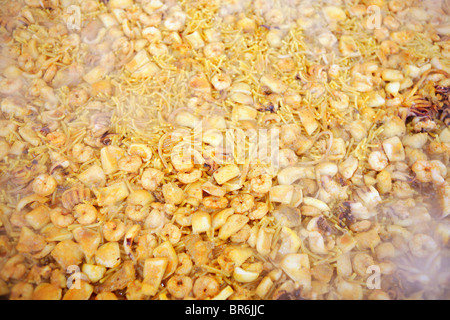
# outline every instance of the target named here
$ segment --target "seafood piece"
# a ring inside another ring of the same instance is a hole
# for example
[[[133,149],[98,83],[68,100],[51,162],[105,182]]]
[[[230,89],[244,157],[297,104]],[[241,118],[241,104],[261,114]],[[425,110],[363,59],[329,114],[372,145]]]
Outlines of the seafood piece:
[[[203,275],[205,276],[201,276],[195,280],[193,286],[192,291],[195,297],[196,298],[201,300],[207,298],[211,298],[215,296],[219,293],[219,284],[216,279],[211,276],[207,275]]]
[[[63,207],[69,210],[74,209],[72,208],[78,204],[83,203],[83,201],[87,201],[90,200],[90,189],[86,188],[82,185],[77,185],[65,191],[64,192],[61,197],[61,201],[63,205]]]
[[[136,276],[136,271],[133,262],[130,260],[126,260],[120,268],[108,277],[106,278],[104,282],[97,286],[95,286],[94,291],[97,293],[107,292],[111,292],[123,289],[127,287],[131,282],[135,280]]]

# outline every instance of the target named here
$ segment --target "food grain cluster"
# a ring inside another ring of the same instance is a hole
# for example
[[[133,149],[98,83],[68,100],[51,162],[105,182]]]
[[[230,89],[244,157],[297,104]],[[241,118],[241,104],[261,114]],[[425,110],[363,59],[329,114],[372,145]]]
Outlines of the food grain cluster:
[[[258,300],[283,299],[351,300],[360,299],[450,299],[450,173],[448,169],[450,152],[450,1],[382,0],[135,0],[1,0],[0,13],[0,296],[9,299],[126,299],[130,300],[223,299]],[[269,154],[277,156],[276,163],[255,156],[256,145],[252,133],[276,132],[276,144],[267,145]]]

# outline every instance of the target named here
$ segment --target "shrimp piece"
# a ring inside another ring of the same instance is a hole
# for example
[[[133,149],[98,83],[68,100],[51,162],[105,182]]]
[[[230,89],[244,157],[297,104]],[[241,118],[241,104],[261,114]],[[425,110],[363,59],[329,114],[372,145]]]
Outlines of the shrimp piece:
[[[169,182],[169,183],[163,185],[162,187],[162,191],[164,199],[166,203],[176,205],[180,204],[184,201],[186,196],[184,192],[177,184],[173,182]]]
[[[56,189],[57,185],[57,183],[56,179],[52,176],[48,174],[41,174],[35,178],[32,184],[32,188],[34,192],[35,193],[41,196],[48,196],[52,194]]]
[[[188,173],[184,172],[179,172],[177,173],[177,177],[179,181],[185,184],[189,184],[199,180],[201,178],[202,174],[201,170],[197,169],[195,169]]]
[[[165,214],[169,216],[172,216],[175,212],[177,209],[177,208],[174,204],[168,203],[154,202],[149,205],[154,209],[157,209],[161,211]]]
[[[359,275],[363,277],[367,276],[367,272],[366,272],[369,266],[374,265],[374,262],[373,257],[366,253],[360,252],[353,257],[352,266],[354,271]]]
[[[23,88],[24,84],[22,80],[20,79],[13,79],[8,78],[4,79],[0,79],[0,92],[1,94],[10,95],[17,94]]]
[[[0,238],[0,258],[3,258],[12,251],[13,247],[12,243],[9,241],[8,236],[4,235],[1,235]],[[4,212],[3,209],[0,209],[3,214],[5,214],[5,210]]]
[[[96,208],[93,205],[89,204],[79,204],[74,207],[74,216],[80,224],[87,225],[91,224],[95,222],[96,222],[98,216],[98,212]]]
[[[103,224],[102,232],[105,239],[106,240],[111,242],[118,241],[124,236],[126,231],[125,229],[125,225],[121,220],[117,219],[113,219],[113,220],[105,222],[104,226]]]
[[[401,45],[404,45],[408,43],[414,38],[415,34],[413,31],[409,30],[400,30],[402,31],[398,31],[392,32],[390,36],[392,40]]]
[[[413,197],[415,193],[414,189],[412,189],[409,183],[405,181],[398,181],[400,180],[396,181],[392,184],[392,192],[395,198],[396,197],[397,197],[401,199],[405,199]]]
[[[175,224],[171,223],[166,223],[161,231],[161,234],[165,237],[167,237],[170,243],[174,245],[180,241],[182,233],[181,232],[181,231]]]
[[[371,80],[355,80],[352,82],[352,86],[356,91],[361,92],[368,92],[373,91],[373,85]]]
[[[423,258],[428,256],[429,255],[434,251],[438,249],[438,246],[434,239],[430,236],[425,234],[415,234],[409,242],[409,246],[411,253],[415,256],[419,258]]]
[[[144,260],[150,257],[152,254],[153,249],[158,245],[158,242],[155,236],[151,234],[144,234],[138,238],[136,250],[135,249],[136,255],[136,259],[139,260]]]
[[[380,243],[375,249],[375,253],[377,258],[380,260],[390,259],[394,258],[396,253],[396,249],[392,243],[388,242],[383,242],[385,243]]]
[[[251,190],[257,193],[264,194],[268,192],[272,186],[272,178],[273,177],[268,174],[262,174],[261,176],[257,177],[251,179],[250,186]]]
[[[143,188],[148,190],[149,191],[155,191],[158,186],[162,183],[164,177],[164,173],[161,171],[157,169],[151,168],[149,168],[144,170],[141,177],[141,183]]]
[[[89,94],[88,93],[85,89],[80,88],[76,88],[72,90],[71,90],[68,97],[68,102],[70,106],[75,107],[79,107],[83,105],[87,102],[89,98]]]
[[[247,177],[251,179],[259,176],[263,174],[267,173],[267,168],[261,165],[255,165],[253,166],[252,166],[247,175]]]
[[[25,259],[25,257],[24,256],[20,254],[16,254],[7,260],[5,264],[2,267],[0,271],[0,278],[5,281],[8,281],[9,279],[18,280],[22,279],[28,270],[24,263]]]
[[[392,16],[386,16],[383,21],[383,25],[389,29],[389,30],[394,31],[398,30],[400,27],[401,23]]]
[[[35,71],[35,64],[34,59],[31,54],[26,53],[22,53],[17,59],[18,65],[23,71],[27,72],[34,73],[33,71]]]
[[[166,285],[168,291],[173,297],[178,299],[182,299],[189,295],[193,287],[193,281],[191,278],[184,275],[173,275],[168,281]]]
[[[289,57],[285,58],[282,58],[277,61],[277,67],[283,72],[291,72],[294,70],[295,70],[296,65],[293,59]]]
[[[159,42],[154,42],[152,43],[151,43],[148,50],[154,56],[161,56],[167,54],[169,50],[167,46],[167,45],[164,44]]]
[[[327,202],[330,199],[345,200],[349,197],[348,196],[347,192],[348,186],[343,186],[339,183],[334,180],[329,176],[325,175],[320,178],[321,183],[322,187],[319,194],[319,199],[321,199]]]
[[[368,163],[373,170],[378,171],[382,171],[387,166],[389,162],[387,157],[384,152],[380,151],[374,151],[369,154],[368,159]]]
[[[242,29],[243,32],[248,33],[253,33],[255,30],[257,26],[256,22],[254,20],[247,17],[243,17],[236,22],[236,26],[238,29]]]
[[[158,209],[155,209],[151,210],[146,219],[144,223],[144,229],[148,230],[152,233],[159,232],[157,231],[161,230],[166,220],[164,213],[164,212]]]
[[[143,26],[153,27],[157,25],[161,22],[161,14],[156,14],[148,15],[144,13],[141,13],[138,18],[140,22],[141,22]]]
[[[391,300],[391,298],[388,293],[382,290],[377,289],[373,291],[368,297],[369,300]]]
[[[437,184],[441,184],[445,181],[443,177],[447,176],[447,169],[445,165],[441,161],[437,160],[417,160],[411,167],[412,171],[416,174],[416,178],[420,181],[425,183],[429,182],[433,182]]]
[[[435,121],[426,117],[414,117],[412,121],[414,130],[415,133],[424,132],[433,131],[437,129],[437,125]]]
[[[203,300],[207,298],[211,298],[215,296],[219,291],[219,284],[216,279],[215,280],[212,276],[206,275],[202,276],[201,276],[195,280],[193,287],[193,293],[196,299]]]
[[[251,227],[248,225],[244,225],[240,230],[230,236],[230,238],[231,242],[238,243],[242,243],[246,242],[249,238],[251,234]]]
[[[447,143],[439,142],[435,141],[431,141],[427,146],[426,148],[426,152],[430,155],[432,156],[433,155],[445,154],[449,152],[450,150],[450,149]]]
[[[47,86],[44,80],[40,79],[33,79],[31,83],[28,91],[30,95],[34,97],[40,97],[42,92]]]
[[[285,125],[281,126],[280,135],[280,147],[287,147],[291,146],[294,142],[298,140],[298,139],[301,135],[301,129],[298,125],[294,124],[287,124],[289,125]]]
[[[142,160],[143,161],[149,161],[152,157],[152,150],[147,145],[143,144],[133,143],[135,144],[131,144],[128,148],[128,152],[130,155],[134,155],[139,156]]]
[[[171,155],[171,162],[176,171],[181,172],[189,172],[194,168],[194,164],[191,158],[189,158],[180,154],[176,153]]]
[[[344,110],[348,108],[349,104],[349,96],[340,91],[335,91],[334,90],[333,95],[336,99],[331,99],[330,102],[330,106],[338,110]]]
[[[164,21],[164,25],[167,30],[172,31],[180,31],[184,28],[186,20],[186,14],[183,12],[178,10],[174,10],[176,11],[170,13]]]
[[[229,75],[225,74],[221,73],[223,74],[218,74],[212,77],[211,82],[211,83],[216,90],[222,91],[228,89],[231,85],[232,81]]]
[[[239,194],[231,200],[230,204],[233,209],[234,209],[236,213],[241,214],[245,213],[252,209],[254,207],[255,201],[254,203],[254,198],[252,195],[248,194]]]
[[[94,154],[94,150],[92,147],[88,146],[83,143],[76,143],[72,148],[72,155],[74,159],[75,162],[80,163],[84,163],[93,158]]]
[[[49,215],[51,220],[53,224],[59,227],[64,228],[72,224],[75,220],[74,216],[67,210],[63,208],[55,208],[50,211]]]
[[[396,13],[403,10],[405,8],[406,4],[404,1],[396,0],[392,0],[387,3],[388,5],[389,10],[394,13]]]
[[[268,205],[264,202],[256,202],[255,205],[255,209],[250,212],[248,216],[251,220],[261,219],[262,218],[268,213],[269,209]]]
[[[187,275],[192,271],[193,267],[193,263],[190,257],[187,253],[181,252],[178,256],[179,265],[175,271],[176,274],[181,275]]]
[[[53,62],[47,69],[42,77],[42,81],[43,80],[48,83],[52,81],[55,76],[57,71],[58,71],[58,68]]]
[[[118,300],[117,296],[112,292],[106,291],[100,293],[95,296],[95,300]]]
[[[2,119],[0,121],[0,135],[1,137],[5,137],[11,133],[11,132],[15,132],[17,128],[17,125],[13,122],[8,120]]]
[[[154,198],[151,193],[145,190],[136,190],[129,195],[127,199],[127,206],[125,210],[126,215],[131,219],[135,221],[142,221],[148,216],[149,212],[150,203],[154,200]]]
[[[200,266],[209,264],[212,251],[214,244],[209,241],[205,241],[197,234],[193,233],[183,238],[186,250],[193,262],[196,266]]]
[[[146,190],[136,190],[131,193],[130,194],[127,199],[127,204],[130,205],[145,207],[149,206],[151,202],[153,202],[154,199],[151,193]]]
[[[142,160],[139,156],[135,155],[130,155],[132,156],[126,156],[122,158],[118,161],[118,169],[129,173],[137,172],[141,166],[142,164]]]
[[[175,213],[174,214],[176,223],[180,225],[181,226],[191,226],[192,224],[192,209],[186,207],[182,207],[178,209],[177,209]]]
[[[49,140],[52,145],[59,148],[63,146],[66,141],[66,135],[62,132],[57,132],[54,132],[47,134],[46,138]]]
[[[294,166],[298,161],[298,157],[294,151],[288,148],[284,148],[279,150],[279,164],[280,168],[284,168]]]
[[[205,57],[210,59],[212,58],[216,58],[222,55],[225,49],[225,46],[223,42],[221,42],[215,41],[217,42],[212,42],[208,44],[203,48],[203,52],[205,56]]]
[[[380,49],[382,54],[385,55],[391,55],[399,53],[400,50],[397,43],[391,40],[384,40],[380,45]]]
[[[228,205],[228,199],[224,197],[208,196],[207,196],[202,199],[202,203],[206,208],[215,209],[222,209],[227,207]]]
[[[19,282],[12,286],[9,297],[10,300],[32,300],[33,289],[34,291],[33,285],[25,281],[21,281],[23,282]]]

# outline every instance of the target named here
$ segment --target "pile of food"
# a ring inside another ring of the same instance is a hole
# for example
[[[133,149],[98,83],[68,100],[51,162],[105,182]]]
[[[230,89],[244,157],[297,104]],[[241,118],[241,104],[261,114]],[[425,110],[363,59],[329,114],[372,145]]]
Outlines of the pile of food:
[[[230,299],[253,300],[292,299],[450,299],[450,129],[450,0],[178,0],[1,0],[0,13],[0,297],[6,299]]]

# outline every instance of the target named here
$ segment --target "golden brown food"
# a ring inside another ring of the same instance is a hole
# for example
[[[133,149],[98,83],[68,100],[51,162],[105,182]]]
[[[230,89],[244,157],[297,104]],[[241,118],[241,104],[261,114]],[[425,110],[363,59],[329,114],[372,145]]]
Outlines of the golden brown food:
[[[450,299],[449,267],[450,211],[450,8],[447,0],[255,0],[86,0],[0,1],[0,296],[9,299],[107,300],[124,299],[263,299]]]

